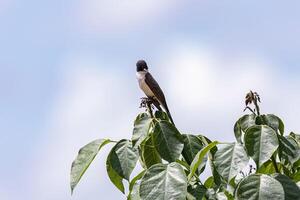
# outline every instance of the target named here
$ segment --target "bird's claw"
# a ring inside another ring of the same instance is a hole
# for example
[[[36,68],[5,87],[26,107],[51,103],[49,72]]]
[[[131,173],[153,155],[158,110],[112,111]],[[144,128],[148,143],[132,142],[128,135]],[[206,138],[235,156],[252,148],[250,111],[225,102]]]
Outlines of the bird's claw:
[[[154,108],[153,105],[153,100],[150,98],[146,97],[142,97],[141,99],[140,108],[148,108],[149,107],[153,109]]]

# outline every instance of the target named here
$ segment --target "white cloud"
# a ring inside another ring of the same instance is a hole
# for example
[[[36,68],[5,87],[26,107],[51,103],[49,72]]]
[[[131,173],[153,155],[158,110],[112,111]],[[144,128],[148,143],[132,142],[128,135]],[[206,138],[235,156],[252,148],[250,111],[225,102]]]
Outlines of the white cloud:
[[[186,106],[191,107],[199,106],[207,104],[207,99],[203,98],[212,93],[212,88],[216,83],[216,74],[215,70],[216,64],[215,60],[214,55],[211,55],[208,49],[201,49],[194,46],[180,45],[176,47],[173,47],[169,52],[168,50],[168,55],[164,56],[167,63],[162,64],[165,66],[169,66],[169,68],[164,70],[170,71],[169,76],[168,84],[170,92],[174,97],[177,101]]]
[[[79,25],[84,27],[83,29],[90,31],[110,31],[114,30],[121,31],[129,29],[135,27],[137,30],[150,22],[163,19],[161,18],[166,15],[178,4],[177,1],[166,0],[162,1],[158,0],[122,0],[124,1],[116,0],[83,0],[79,2],[77,9],[77,14],[79,18]]]

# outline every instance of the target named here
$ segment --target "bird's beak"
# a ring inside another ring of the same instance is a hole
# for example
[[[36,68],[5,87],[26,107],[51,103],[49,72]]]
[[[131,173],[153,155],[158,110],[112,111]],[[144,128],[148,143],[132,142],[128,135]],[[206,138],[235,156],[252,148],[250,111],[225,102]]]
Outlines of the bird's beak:
[[[146,69],[143,70],[146,72],[148,72],[148,70]]]

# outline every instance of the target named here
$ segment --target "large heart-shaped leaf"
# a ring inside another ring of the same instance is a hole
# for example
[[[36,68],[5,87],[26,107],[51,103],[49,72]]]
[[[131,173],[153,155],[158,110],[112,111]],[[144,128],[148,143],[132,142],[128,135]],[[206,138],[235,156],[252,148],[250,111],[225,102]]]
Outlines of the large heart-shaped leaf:
[[[138,159],[138,153],[137,149],[133,148],[132,145],[131,141],[123,139],[118,142],[112,149],[109,154],[107,158],[106,167],[107,165],[107,171],[111,181],[123,192],[124,192],[124,188],[123,190],[121,184],[123,178],[127,180],[129,180],[130,175],[134,168]]]
[[[245,135],[244,138],[246,150],[249,156],[252,157],[256,164],[258,168],[267,161],[269,160],[278,147],[278,141],[276,133],[273,129],[268,126],[264,125],[257,125],[251,127],[247,130]]]
[[[227,183],[229,183],[233,177],[234,178],[248,163],[249,159],[246,152],[245,151],[243,145],[239,143],[231,143],[233,144],[228,144],[221,146],[214,156],[214,163],[218,172],[224,179]]]
[[[98,139],[86,145],[80,149],[78,154],[75,160],[73,161],[71,169],[71,174],[70,181],[71,191],[73,194],[74,189],[94,159],[100,150],[104,145],[109,143],[111,141],[107,139]]]
[[[132,138],[132,143],[134,147],[140,145],[145,138],[147,137],[149,130],[150,129],[152,120],[150,116],[146,113],[142,113],[137,116],[134,123],[134,126]]]
[[[285,195],[284,190],[280,182],[273,178],[267,175],[261,175],[255,174],[257,175],[251,175],[242,180],[238,186],[235,193],[235,199],[238,200],[266,200],[270,199],[283,200],[285,199]]]
[[[248,128],[255,125],[255,121],[256,115],[252,114],[247,114],[242,117],[235,123],[234,130],[235,135],[237,142],[241,143],[242,141],[242,137],[243,133],[245,133]]]
[[[300,200],[300,190],[298,186],[297,186],[295,182],[294,182],[288,177],[284,175],[280,174],[276,174],[272,176],[276,179],[276,180],[280,182],[284,190],[285,198],[285,200]]]
[[[156,148],[160,155],[163,159],[169,162],[173,162],[177,160],[180,156],[183,149],[184,145],[182,141],[182,136],[179,132],[174,125],[167,121],[161,120],[163,121],[156,122],[153,132],[154,143]]]
[[[146,173],[143,177],[141,181],[140,188],[140,194],[141,200],[182,200],[186,199],[187,193],[187,179],[184,171],[180,164],[174,162],[169,164],[158,164],[154,165],[148,169]]]

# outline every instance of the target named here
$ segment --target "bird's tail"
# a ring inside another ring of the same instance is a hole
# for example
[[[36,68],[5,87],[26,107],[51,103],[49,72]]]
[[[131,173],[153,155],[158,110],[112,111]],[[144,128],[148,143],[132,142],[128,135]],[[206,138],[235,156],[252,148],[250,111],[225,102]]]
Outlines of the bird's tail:
[[[172,124],[175,126],[175,124],[173,120],[169,110],[167,104],[166,104],[163,106],[166,111],[167,114]]]

